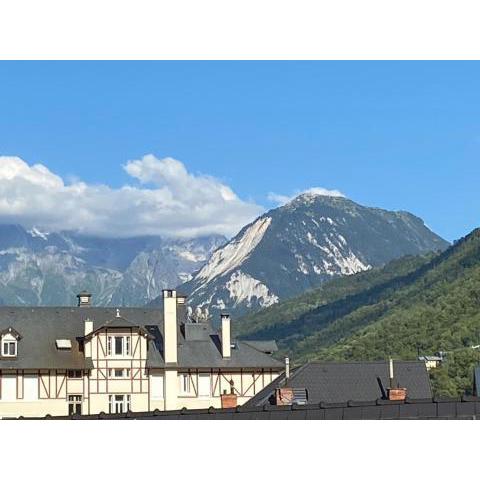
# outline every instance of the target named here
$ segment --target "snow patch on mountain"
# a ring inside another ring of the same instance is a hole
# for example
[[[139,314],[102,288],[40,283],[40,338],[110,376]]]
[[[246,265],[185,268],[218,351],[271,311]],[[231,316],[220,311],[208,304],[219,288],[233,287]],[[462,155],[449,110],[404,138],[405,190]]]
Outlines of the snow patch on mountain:
[[[298,254],[295,254],[295,258],[297,259],[298,263],[298,270],[299,272],[305,274],[303,275],[308,275],[309,273],[308,267],[304,260],[302,256]]]
[[[272,305],[278,302],[279,298],[269,290],[267,286],[251,276],[242,272],[241,270],[237,270],[231,275],[229,280],[225,285],[235,306],[241,303],[245,303],[249,308],[252,304],[252,299],[256,299],[262,308]]]
[[[193,252],[185,250],[186,251],[179,251],[177,252],[178,256],[182,258],[192,262],[196,262],[205,261],[205,256],[196,254]]]
[[[47,241],[48,239],[49,233],[40,231],[37,227],[33,227],[30,231],[29,229],[28,232],[32,237],[37,237],[42,238],[42,239]]]
[[[365,264],[349,249],[345,256],[326,234],[324,238],[329,247],[330,251],[328,256],[333,259],[340,269],[341,274],[345,275],[349,275],[370,269],[371,265]]]
[[[219,249],[213,254],[209,262],[201,269],[195,278],[204,280],[204,284],[219,276],[223,275],[238,267],[248,258],[250,254],[260,242],[271,223],[271,217],[262,217],[246,229],[241,237],[230,242],[226,246]]]

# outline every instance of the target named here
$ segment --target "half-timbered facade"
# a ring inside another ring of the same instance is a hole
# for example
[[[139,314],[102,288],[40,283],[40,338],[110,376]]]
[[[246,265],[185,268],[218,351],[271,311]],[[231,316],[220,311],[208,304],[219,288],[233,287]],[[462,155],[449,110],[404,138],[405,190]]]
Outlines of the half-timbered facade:
[[[77,307],[0,307],[0,417],[109,413],[189,408],[222,407],[222,396],[233,395],[238,404],[244,403],[275,379],[283,369],[283,364],[270,356],[275,347],[275,342],[232,341],[230,337],[230,320],[227,314],[222,316],[220,332],[214,331],[208,322],[195,323],[187,319],[184,296],[177,295],[174,290],[165,290],[163,309],[137,308],[102,308],[90,306],[90,295],[82,291]]]

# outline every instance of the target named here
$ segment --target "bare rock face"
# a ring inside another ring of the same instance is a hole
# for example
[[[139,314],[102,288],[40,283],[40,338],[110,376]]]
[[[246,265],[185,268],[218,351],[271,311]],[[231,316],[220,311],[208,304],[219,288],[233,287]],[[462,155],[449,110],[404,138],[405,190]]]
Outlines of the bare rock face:
[[[227,240],[221,236],[211,236],[195,239],[172,240],[154,236],[116,239],[80,235],[72,232],[49,233],[37,228],[27,230],[17,225],[0,225],[0,299],[4,304],[19,305],[75,305],[77,293],[84,289],[91,291],[94,305],[113,305],[136,306],[144,305],[158,296],[163,288],[173,288],[191,278],[192,274],[204,265],[213,251]]]
[[[179,287],[184,293],[189,294],[189,303],[193,306],[209,305],[211,309],[227,309],[240,315],[249,310],[260,309],[301,293],[339,275],[349,275],[378,266],[405,255],[445,249],[449,244],[427,228],[422,220],[407,212],[394,212],[362,206],[346,198],[327,196],[309,193],[301,195],[282,207],[271,210],[245,227],[230,241],[214,252],[207,263],[188,281]],[[153,304],[161,302],[156,299]]]

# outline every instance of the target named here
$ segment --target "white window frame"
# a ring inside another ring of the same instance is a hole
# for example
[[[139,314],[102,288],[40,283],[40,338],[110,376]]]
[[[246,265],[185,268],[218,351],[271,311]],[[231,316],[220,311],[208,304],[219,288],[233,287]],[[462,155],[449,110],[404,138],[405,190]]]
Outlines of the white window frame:
[[[83,395],[79,394],[69,394],[67,397],[67,407],[69,410],[71,405],[75,410],[78,405],[80,408],[80,414],[82,413]]]
[[[131,396],[128,394],[110,394],[109,397],[109,413],[124,413],[128,412],[131,408]]]
[[[130,368],[109,368],[108,371],[108,375],[110,379],[128,379],[130,376]],[[121,371],[121,375],[117,375],[117,372]]]
[[[131,355],[131,339],[129,335],[108,335],[107,340],[107,356],[112,357],[127,357]],[[116,353],[116,346],[117,348],[116,339],[121,338],[121,353]]]
[[[18,344],[17,340],[8,339],[4,339],[3,341],[2,339],[2,356],[5,357],[15,357],[17,356]],[[10,345],[14,345],[14,352],[12,355],[10,352]],[[5,353],[5,348],[7,345],[7,353]]]
[[[180,393],[186,395],[190,395],[191,393],[191,379],[189,374],[187,373],[180,373],[179,376],[180,389]]]

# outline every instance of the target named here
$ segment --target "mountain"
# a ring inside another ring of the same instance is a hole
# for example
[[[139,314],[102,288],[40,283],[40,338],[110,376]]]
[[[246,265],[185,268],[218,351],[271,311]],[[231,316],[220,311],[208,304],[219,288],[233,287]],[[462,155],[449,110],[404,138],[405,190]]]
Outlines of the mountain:
[[[196,239],[166,239],[154,236],[115,239],[82,235],[72,232],[44,232],[37,228],[27,230],[18,225],[0,225],[0,303],[16,305],[72,305],[76,300],[75,295],[84,288],[92,292],[94,305],[143,305],[158,296],[163,288],[172,288],[185,281],[204,264],[213,251],[226,241],[225,237],[215,235]]]
[[[255,339],[276,338],[283,354],[289,354],[297,363],[313,359],[334,360],[378,360],[390,357],[401,359],[414,359],[420,354],[429,355],[446,351],[445,364],[431,373],[436,393],[447,395],[458,395],[472,389],[473,367],[480,362],[480,228],[456,243],[442,253],[415,258],[409,257],[395,261],[382,268],[333,281],[318,289],[242,319],[237,325],[237,334]]]
[[[189,301],[192,306],[207,305],[211,308],[234,310],[236,315],[271,306],[279,301],[299,294],[337,276],[354,274],[383,264],[395,258],[410,254],[417,254],[446,248],[448,243],[429,230],[422,220],[407,212],[394,212],[362,206],[346,198],[310,194],[301,195],[286,205],[270,211],[243,228],[231,241],[214,252],[209,261],[196,273],[192,279],[181,286],[181,290],[190,296]]]

